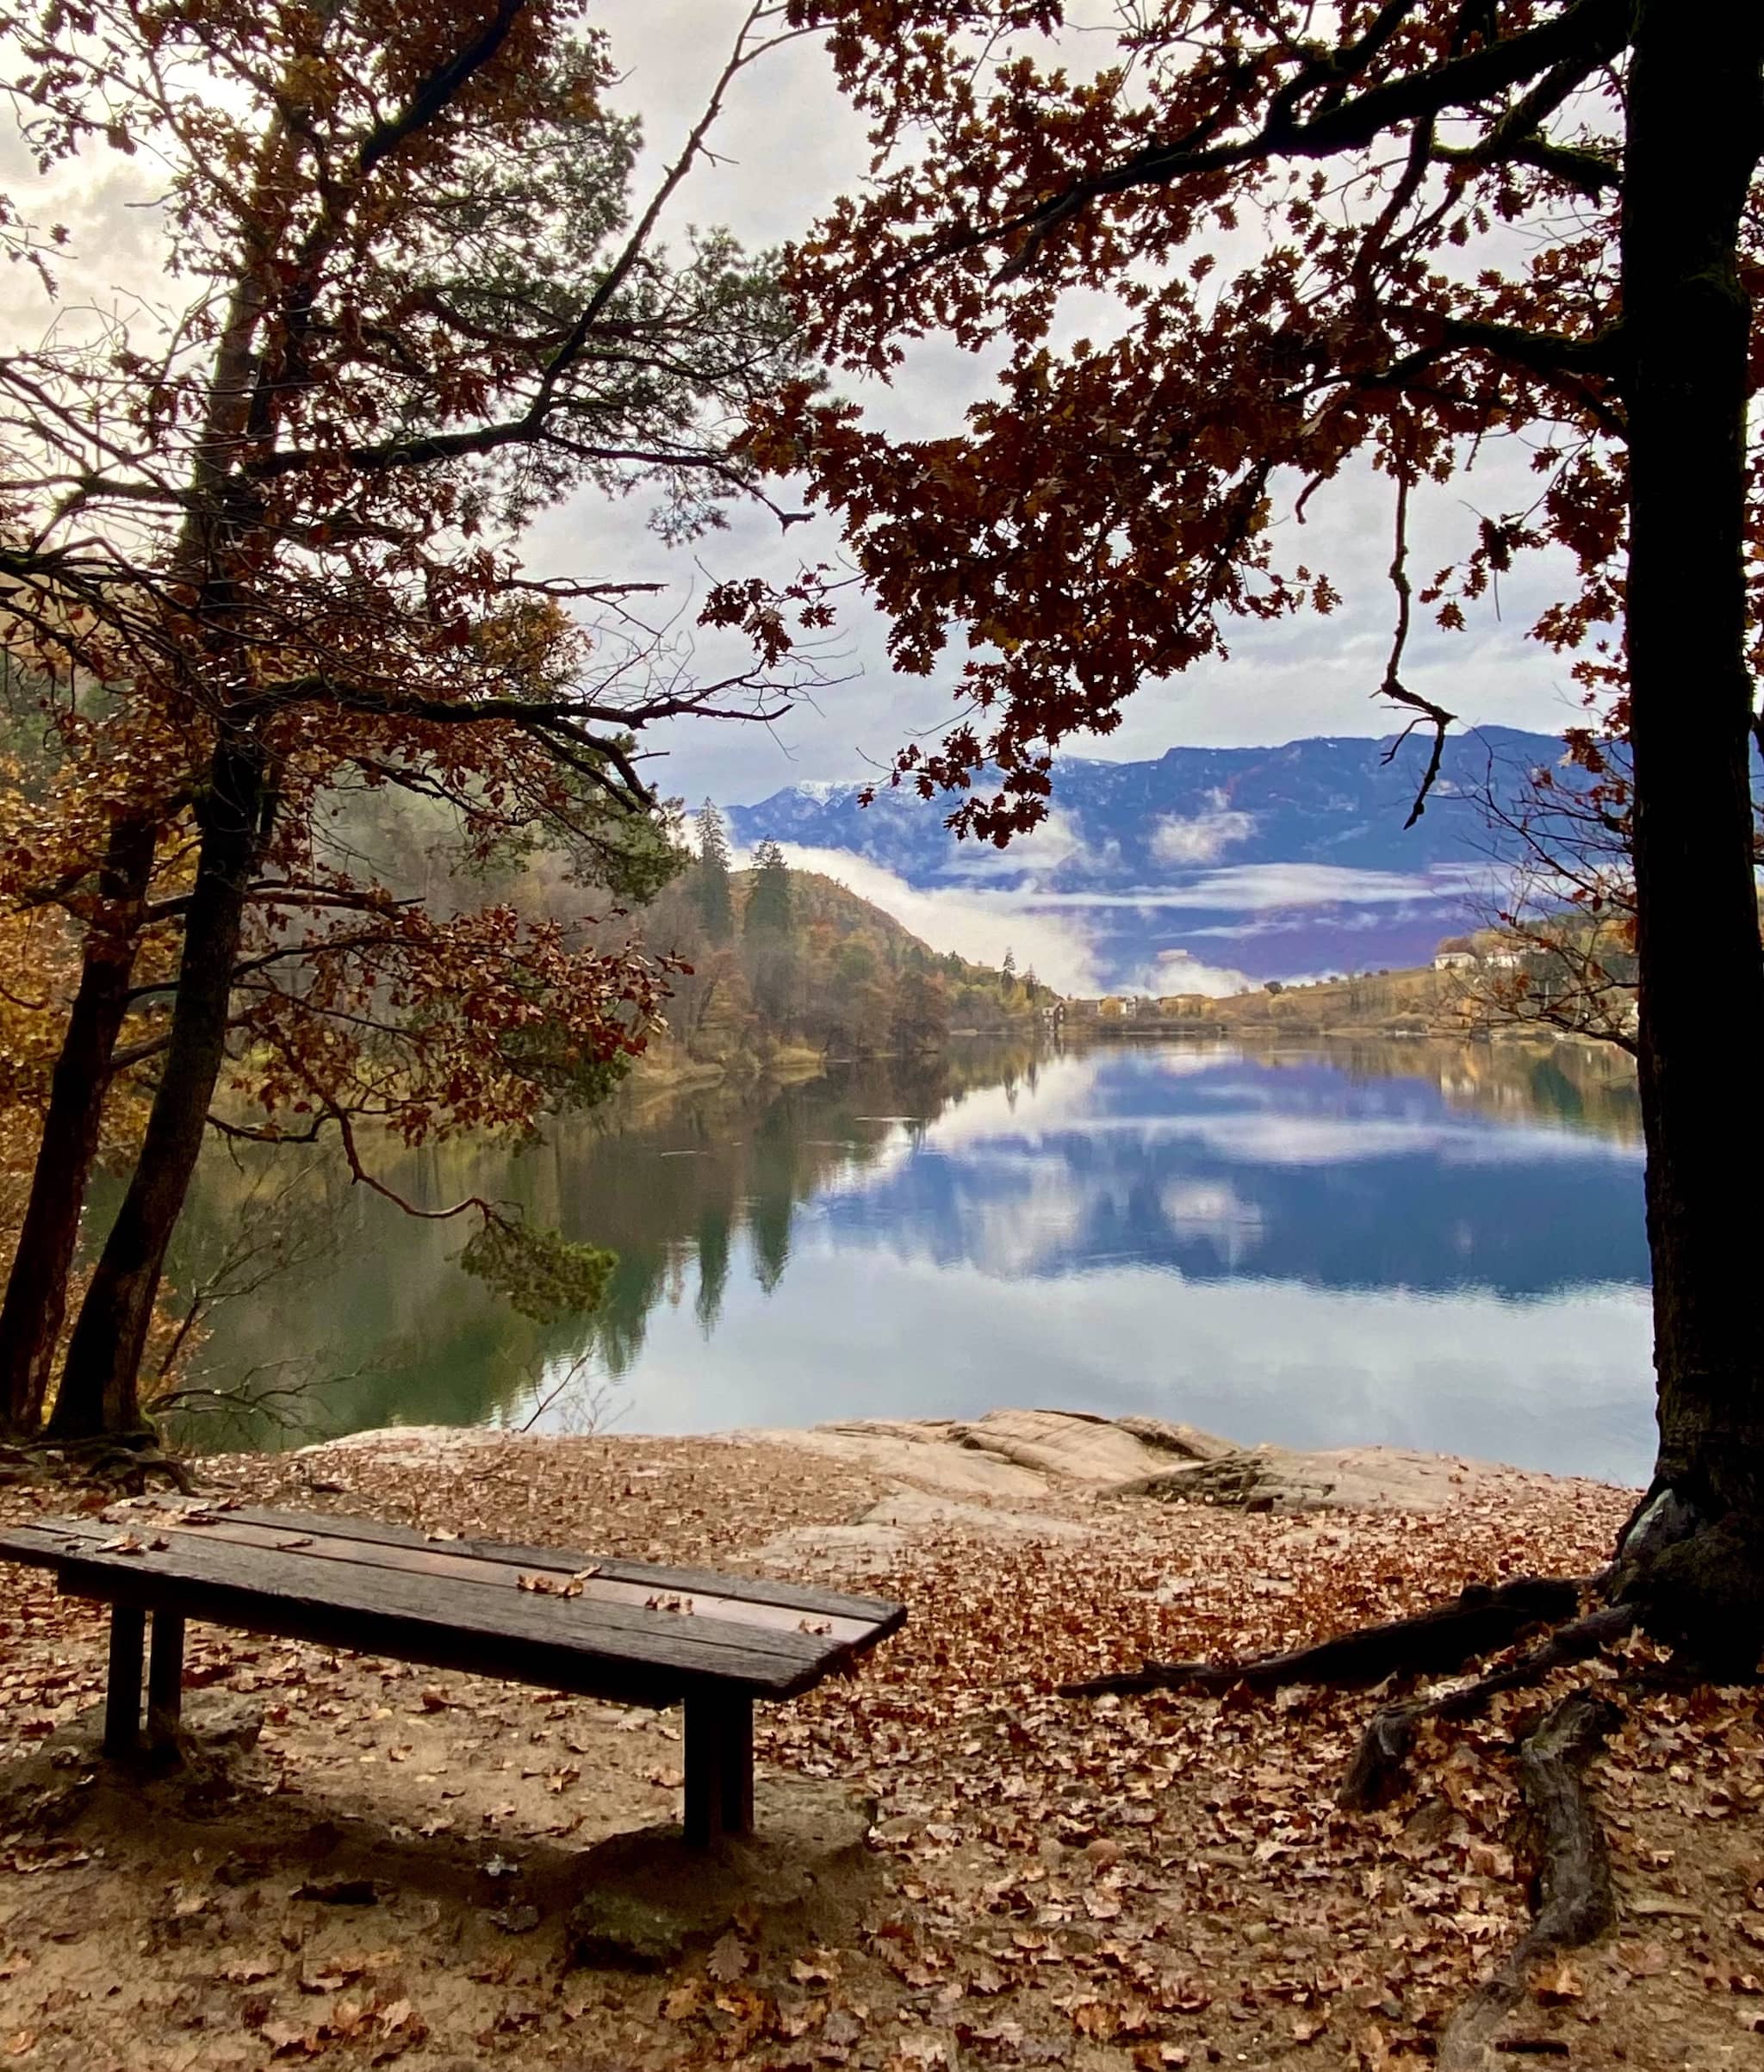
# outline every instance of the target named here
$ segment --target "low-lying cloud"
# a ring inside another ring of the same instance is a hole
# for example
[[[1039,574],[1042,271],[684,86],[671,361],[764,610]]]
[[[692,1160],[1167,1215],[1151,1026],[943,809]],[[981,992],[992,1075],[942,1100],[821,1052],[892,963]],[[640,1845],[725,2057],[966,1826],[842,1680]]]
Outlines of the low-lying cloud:
[[[1026,906],[1251,912],[1340,905],[1394,905],[1461,900],[1489,876],[1479,867],[1448,866],[1419,875],[1335,865],[1283,862],[1227,866],[1202,872],[1183,884],[1134,888],[1119,892],[1052,891],[1026,887],[1018,896]]]
[[[1155,822],[1150,840],[1151,853],[1159,861],[1177,865],[1210,865],[1227,849],[1252,837],[1257,824],[1252,814],[1225,809],[1222,796],[1213,811],[1189,817],[1169,815]]]
[[[1216,998],[1228,997],[1252,989],[1255,982],[1239,969],[1207,964],[1183,948],[1165,949],[1135,975],[1134,988],[1160,996],[1199,995]]]
[[[920,890],[893,872],[848,851],[785,843],[783,851],[791,867],[823,873],[882,909],[935,950],[997,968],[1009,950],[1021,971],[1030,971],[1063,995],[1094,995],[1102,990],[1093,943],[1081,922],[1060,915],[1028,911],[1022,896],[1010,892],[954,887]]]

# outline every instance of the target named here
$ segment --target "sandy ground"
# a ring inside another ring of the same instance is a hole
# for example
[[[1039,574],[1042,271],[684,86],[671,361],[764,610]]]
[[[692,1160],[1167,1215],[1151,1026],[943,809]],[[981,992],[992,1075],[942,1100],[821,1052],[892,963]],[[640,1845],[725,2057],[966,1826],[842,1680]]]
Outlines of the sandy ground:
[[[1408,1798],[1372,1817],[1342,1815],[1333,1792],[1376,1695],[1296,1690],[1278,1698],[1060,1699],[1057,1681],[1158,1658],[1258,1652],[1418,1607],[1480,1576],[1590,1573],[1604,1559],[1629,1492],[1430,1458],[1365,1455],[1274,1464],[1322,1507],[1242,1511],[1109,1493],[1185,1456],[1114,1426],[1018,1422],[974,1428],[866,1428],[697,1441],[398,1436],[283,1457],[205,1462],[204,1482],[257,1501],[383,1516],[433,1529],[789,1573],[904,1598],[911,1619],[859,1675],[761,1716],[771,1854],[693,1870],[665,1832],[679,1802],[678,1720],[212,1629],[192,1629],[192,1717],[262,1732],[154,1781],[115,1777],[83,1738],[102,1681],[102,1616],[28,1570],[0,1569],[0,2063],[95,2072],[328,2065],[816,2068],[1421,2066],[1452,2008],[1527,1917],[1510,1751],[1550,1693],[1525,1694],[1473,1728],[1432,1737]],[[1636,1699],[1593,1778],[1610,1827],[1623,1915],[1613,1938],[1542,1975],[1489,2062],[1707,2069],[1764,2065],[1764,1703],[1754,1690]],[[571,1910],[608,1875],[609,1852],[649,1865],[691,1932],[650,1971],[581,1963]],[[8,1520],[70,1507],[66,1491],[0,1492]]]

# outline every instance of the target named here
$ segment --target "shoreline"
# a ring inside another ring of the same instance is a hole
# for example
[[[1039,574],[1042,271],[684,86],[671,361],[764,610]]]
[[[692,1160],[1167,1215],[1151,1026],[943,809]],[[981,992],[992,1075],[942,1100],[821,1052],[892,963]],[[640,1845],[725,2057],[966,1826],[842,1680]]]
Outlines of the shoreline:
[[[1057,1496],[1191,1504],[1254,1516],[1332,1512],[1439,1513],[1464,1495],[1503,1485],[1513,1492],[1567,1486],[1627,1492],[1629,1485],[1436,1451],[1376,1444],[1301,1450],[1266,1442],[1244,1443],[1186,1424],[1146,1417],[1046,1409],[997,1408],[977,1418],[846,1419],[806,1427],[734,1428],[693,1435],[604,1431],[580,1435],[516,1430],[497,1426],[389,1425],[323,1441],[271,1458],[284,1461],[369,1461],[407,1469],[459,1465],[465,1455],[510,1447],[662,1447],[702,1450],[708,1464],[719,1449],[767,1445],[821,1458],[878,1480],[887,1490],[975,1511],[982,1523],[1016,1505]],[[253,1455],[214,1455],[230,1463]]]

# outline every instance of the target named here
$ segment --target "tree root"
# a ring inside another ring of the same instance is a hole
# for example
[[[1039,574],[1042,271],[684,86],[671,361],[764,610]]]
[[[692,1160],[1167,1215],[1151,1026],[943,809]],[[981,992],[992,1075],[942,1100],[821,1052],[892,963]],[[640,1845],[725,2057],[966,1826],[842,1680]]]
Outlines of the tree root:
[[[1561,1628],[1511,1664],[1475,1681],[1382,1708],[1372,1718],[1339,1795],[1339,1802],[1345,1810],[1365,1811],[1388,1803],[1406,1783],[1407,1761],[1418,1727],[1427,1719],[1464,1719],[1481,1712],[1497,1694],[1537,1682],[1557,1667],[1585,1659],[1636,1627],[1639,1615],[1632,1604],[1607,1605]]]
[[[0,1445],[0,1482],[65,1480],[113,1488],[120,1494],[143,1494],[154,1477],[163,1478],[184,1495],[197,1495],[199,1488],[188,1464],[165,1452],[154,1433],[144,1431],[63,1441],[35,1436]]]
[[[1469,1585],[1455,1602],[1407,1619],[1364,1628],[1303,1649],[1235,1663],[1147,1663],[1138,1672],[1120,1673],[1059,1686],[1062,1696],[1085,1697],[1184,1689],[1220,1693],[1240,1684],[1258,1691],[1298,1684],[1371,1684],[1394,1673],[1434,1674],[1453,1672],[1468,1661],[1511,1644],[1527,1628],[1569,1618],[1579,1606],[1581,1582],[1527,1577],[1491,1585]]]
[[[1531,1971],[1541,1959],[1590,1943],[1612,1926],[1615,1912],[1607,1846],[1581,1774],[1623,1716],[1611,1701],[1584,1689],[1560,1700],[1519,1746],[1520,1781],[1537,1871],[1537,1906],[1534,1921],[1497,1970],[1458,2009],[1442,2036],[1437,2062],[1438,2072],[1482,2072],[1493,2032],[1525,1996]]]

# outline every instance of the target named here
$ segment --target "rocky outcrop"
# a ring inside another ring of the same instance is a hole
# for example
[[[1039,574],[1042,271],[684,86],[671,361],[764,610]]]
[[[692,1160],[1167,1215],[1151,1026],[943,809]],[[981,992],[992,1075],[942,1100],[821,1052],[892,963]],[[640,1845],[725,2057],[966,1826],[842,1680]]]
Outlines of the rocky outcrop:
[[[866,1420],[843,1422],[799,1431],[768,1430],[734,1435],[808,1448],[912,1486],[960,1498],[1034,1498],[1056,1488],[1109,1489],[1136,1477],[1150,1477],[1177,1461],[1202,1461],[1233,1451],[1231,1442],[1189,1426],[1139,1416],[1115,1420],[1090,1413],[1040,1409],[1000,1409],[972,1420]]]
[[[1301,1452],[1266,1446],[1227,1449],[1208,1459],[1187,1461],[1117,1484],[1109,1495],[1194,1503],[1260,1513],[1289,1513],[1332,1510],[1432,1511],[1444,1509],[1450,1499],[1489,1471],[1481,1464],[1447,1456],[1380,1447]]]

